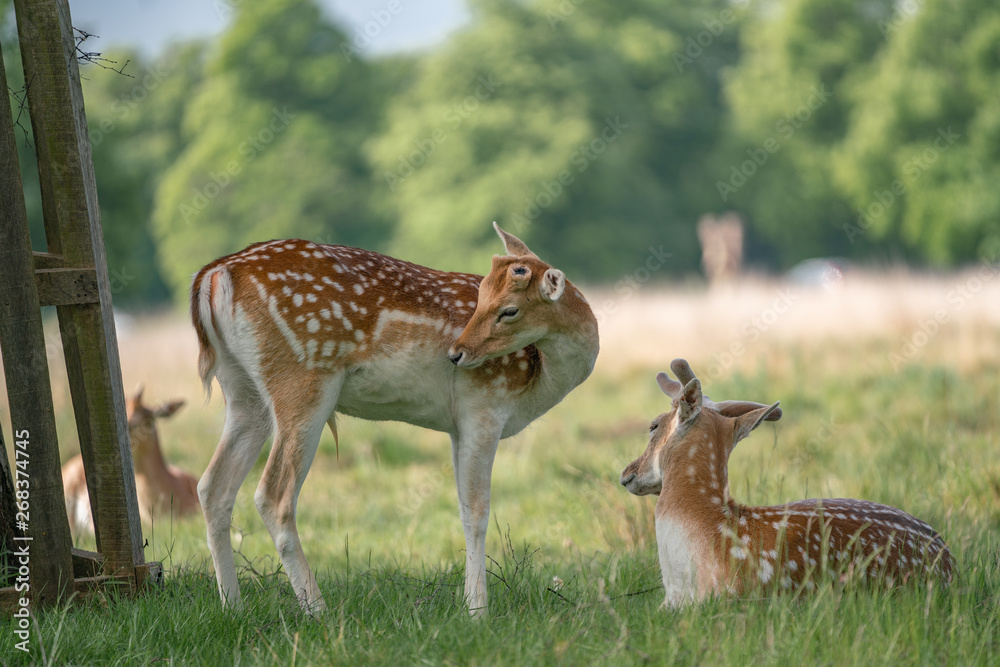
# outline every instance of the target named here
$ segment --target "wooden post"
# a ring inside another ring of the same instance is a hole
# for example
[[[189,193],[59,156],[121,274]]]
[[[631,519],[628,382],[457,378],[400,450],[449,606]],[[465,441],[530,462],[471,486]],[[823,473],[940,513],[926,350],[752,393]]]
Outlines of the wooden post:
[[[55,282],[96,283],[96,293],[88,304],[86,295],[57,306],[65,359],[88,486],[98,547],[108,575],[124,572],[131,576],[135,568],[144,563],[143,543],[136,493],[120,368],[98,202],[69,6],[66,0],[14,0],[29,106],[37,153],[48,253],[61,256],[61,264],[49,269]],[[73,287],[56,293],[74,294]]]
[[[28,535],[30,539],[30,582],[32,597],[40,603],[54,602],[61,596],[72,592],[73,569],[70,552],[71,542],[63,495],[60,463],[44,339],[26,214],[10,106],[6,98],[0,106],[0,217],[0,299],[3,315],[0,319],[0,348],[3,352],[12,429],[12,448],[21,435],[27,432],[27,472],[30,483],[30,517]],[[7,91],[5,71],[0,61],[0,90]],[[31,530],[32,524],[45,530]]]

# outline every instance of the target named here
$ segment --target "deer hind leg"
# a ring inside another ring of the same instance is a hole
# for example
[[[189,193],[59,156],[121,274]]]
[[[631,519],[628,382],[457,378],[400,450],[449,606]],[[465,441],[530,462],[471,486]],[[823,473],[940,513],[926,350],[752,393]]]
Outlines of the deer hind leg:
[[[326,606],[316,581],[303,552],[296,525],[296,510],[298,495],[314,458],[323,428],[335,409],[343,379],[343,374],[330,379],[302,382],[301,376],[296,383],[280,393],[289,398],[283,402],[275,401],[276,437],[255,496],[257,508],[271,536],[284,568],[302,608],[311,613],[323,612]]]
[[[234,560],[230,534],[234,504],[239,489],[272,431],[270,411],[263,397],[246,374],[231,368],[225,373],[220,371],[218,378],[226,399],[226,420],[221,441],[208,467],[198,483],[197,489],[207,526],[208,543],[215,568],[218,586],[223,604],[237,608],[241,607],[241,598]]]

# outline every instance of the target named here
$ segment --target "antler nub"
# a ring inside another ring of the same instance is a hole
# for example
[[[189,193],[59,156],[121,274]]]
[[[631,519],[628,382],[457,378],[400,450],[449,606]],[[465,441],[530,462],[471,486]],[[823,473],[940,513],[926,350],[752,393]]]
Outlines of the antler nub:
[[[672,399],[678,398],[683,390],[683,385],[679,382],[672,379],[666,372],[659,372],[656,377],[657,382],[663,393]]]
[[[677,377],[681,384],[686,385],[696,377],[688,362],[685,359],[679,358],[673,360],[671,363],[671,369]]]
[[[662,372],[657,375],[657,381],[662,391],[672,399],[678,398],[682,394],[684,387],[697,378],[688,362],[684,359],[680,358],[671,361],[671,369],[679,381],[673,380],[666,373]],[[737,417],[754,409],[766,407],[762,404],[748,401],[741,401],[731,400],[716,402],[703,393],[702,398],[702,407],[712,409],[727,417]],[[781,418],[782,412],[780,408],[776,408],[766,416],[765,421],[776,421]]]

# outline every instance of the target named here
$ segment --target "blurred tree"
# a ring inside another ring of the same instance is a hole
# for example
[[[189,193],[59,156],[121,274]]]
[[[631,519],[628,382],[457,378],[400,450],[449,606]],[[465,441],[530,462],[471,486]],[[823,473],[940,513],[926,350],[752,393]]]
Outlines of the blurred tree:
[[[386,89],[406,66],[390,60],[383,69],[344,55],[340,48],[346,37],[322,16],[314,0],[279,0],[268,3],[240,3],[233,21],[207,63],[201,83],[191,90],[182,128],[185,148],[164,175],[157,191],[154,218],[164,273],[177,298],[184,300],[192,274],[204,263],[256,241],[299,236],[319,241],[378,247],[389,228],[370,203],[370,171],[360,151],[361,142],[376,129]]]
[[[438,267],[483,272],[498,246],[489,224],[494,218],[576,279],[613,280],[664,266],[663,273],[695,272],[699,266],[695,222],[703,214],[738,210],[747,216],[747,263],[782,268],[812,255],[888,256],[948,265],[1000,251],[1000,140],[1000,12],[984,0],[793,0],[762,5],[741,0],[474,0],[474,23],[430,53],[368,60],[359,56],[364,30],[348,36],[323,16],[315,0],[278,0],[240,4],[219,44],[182,47],[149,64],[136,59],[126,70],[134,79],[86,66],[84,86],[113,286],[118,300],[185,299],[191,274],[203,263],[252,242],[286,236],[365,246]],[[9,2],[0,0],[0,33],[13,89],[22,84]],[[31,219],[40,218],[32,148],[20,147]],[[406,20],[407,4],[384,9],[371,26]]]
[[[150,304],[166,301],[169,293],[159,268],[151,224],[154,193],[161,174],[173,163],[181,149],[181,121],[191,88],[198,84],[203,64],[203,46],[197,43],[173,48],[158,60],[148,63],[134,53],[117,53],[107,56],[121,66],[128,62],[124,76],[90,65],[85,67],[82,74],[90,137],[101,208],[110,282],[116,304]]]
[[[712,192],[703,159],[716,140],[723,116],[717,74],[721,65],[735,62],[738,14],[728,1],[676,2],[589,0],[585,4],[559,0],[525,3],[512,0],[480,0],[474,4],[475,24],[422,62],[411,89],[391,100],[387,130],[368,145],[380,193],[400,221],[391,249],[399,255],[442,268],[484,271],[498,246],[489,223],[494,220],[525,239],[541,256],[580,277],[591,279],[616,278],[647,261],[651,251],[672,253],[666,270],[689,270],[698,266],[694,222]]]
[[[950,265],[982,255],[997,259],[1000,247],[1000,107],[1000,6],[987,0],[926,0],[920,3],[900,3],[881,27],[890,41],[872,71],[848,93],[855,107],[847,137],[837,156],[835,175],[854,206],[853,217],[844,230],[861,242],[871,238],[898,237],[920,257],[938,265]]]
[[[820,255],[863,255],[844,232],[843,225],[855,219],[850,207],[833,182],[832,154],[845,138],[853,109],[855,83],[886,46],[880,24],[892,18],[895,0],[790,0],[758,7],[747,21],[742,42],[743,56],[738,66],[727,73],[725,93],[731,115],[726,138],[715,155],[714,181],[717,199],[748,214],[752,254],[784,268],[803,258]],[[885,246],[865,247],[865,251],[884,252]]]
[[[181,47],[166,62],[153,64],[141,62],[134,53],[102,53],[100,64],[80,62],[81,71],[112,292],[116,305],[132,305],[162,302],[168,295],[155,263],[155,248],[149,228],[153,184],[176,152],[177,130],[188,86],[199,69],[199,48]],[[46,249],[42,217],[34,144],[28,112],[26,107],[20,118],[24,131],[19,142],[19,157],[34,248]],[[0,0],[0,30],[15,116],[24,85],[15,23],[9,0]],[[103,50],[98,38],[90,37],[83,46],[86,51]],[[124,66],[123,73],[113,71]]]

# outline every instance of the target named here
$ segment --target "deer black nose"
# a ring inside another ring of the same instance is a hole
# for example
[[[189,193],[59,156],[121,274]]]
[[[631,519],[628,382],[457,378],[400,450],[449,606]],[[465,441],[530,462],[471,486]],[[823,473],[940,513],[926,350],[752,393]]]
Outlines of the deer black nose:
[[[635,477],[636,475],[633,471],[628,473],[623,473],[620,479],[620,483],[624,486],[627,486]]]
[[[457,352],[449,354],[449,357],[453,364],[458,365],[464,356],[464,352]]]

